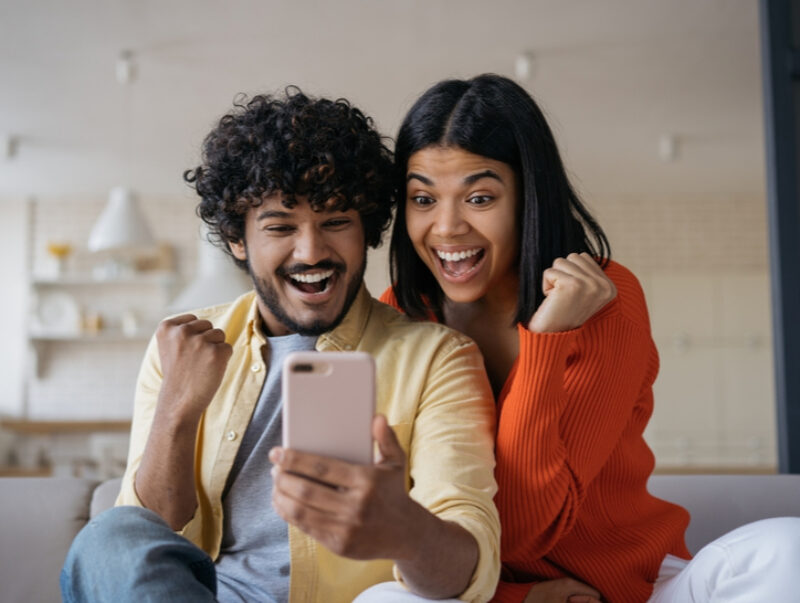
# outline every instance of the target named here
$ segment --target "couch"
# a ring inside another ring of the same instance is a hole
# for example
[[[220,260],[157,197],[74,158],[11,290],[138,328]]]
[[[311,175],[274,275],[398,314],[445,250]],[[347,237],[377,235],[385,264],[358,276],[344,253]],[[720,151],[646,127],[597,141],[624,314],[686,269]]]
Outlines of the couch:
[[[47,603],[60,601],[58,578],[61,566],[71,541],[91,517],[111,506],[119,488],[119,479],[102,482],[76,478],[0,478],[0,599],[0,603]],[[800,475],[655,475],[650,479],[649,489],[655,496],[678,503],[690,511],[692,518],[686,537],[689,549],[694,553],[706,543],[740,525],[763,518],[782,516],[800,516]]]

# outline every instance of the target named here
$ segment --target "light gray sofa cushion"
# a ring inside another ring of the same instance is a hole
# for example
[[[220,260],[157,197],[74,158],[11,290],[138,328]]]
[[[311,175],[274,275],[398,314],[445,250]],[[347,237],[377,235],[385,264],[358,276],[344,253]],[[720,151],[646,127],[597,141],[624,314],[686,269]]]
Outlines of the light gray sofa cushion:
[[[86,479],[68,478],[0,478],[0,520],[3,524],[0,542],[0,599],[10,602],[45,603],[60,601],[59,574],[67,551],[74,537],[88,520],[89,502],[98,482]]]
[[[0,601],[12,603],[54,603],[61,600],[58,584],[59,573],[71,541],[90,517],[112,506],[120,487],[120,480],[111,480],[102,484],[89,480],[73,478],[0,478]],[[657,475],[651,477],[648,486],[654,495],[684,506],[693,516],[686,534],[687,545],[693,553],[703,545],[742,524],[764,518],[780,516],[800,516],[800,475]]]

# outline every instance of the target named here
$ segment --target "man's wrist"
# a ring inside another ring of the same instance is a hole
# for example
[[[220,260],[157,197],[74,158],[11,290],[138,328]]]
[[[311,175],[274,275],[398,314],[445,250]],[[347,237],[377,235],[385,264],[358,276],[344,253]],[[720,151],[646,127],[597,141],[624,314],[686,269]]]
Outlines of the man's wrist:
[[[158,403],[156,414],[158,420],[156,424],[162,429],[169,432],[175,436],[180,436],[189,433],[195,435],[203,412],[195,410],[199,405],[194,401],[171,396],[166,391],[162,390]]]
[[[473,535],[457,523],[439,518],[423,507],[416,505],[422,512],[409,527],[408,538],[403,538],[402,558],[394,558],[397,569],[410,590],[423,597],[434,598],[457,597],[468,587],[477,566],[479,555],[478,545]]]
[[[443,521],[435,516],[427,509],[409,497],[406,518],[401,529],[401,536],[398,540],[393,560],[398,563],[419,559],[421,551],[428,550],[428,543],[433,538],[435,541],[436,536],[443,528]]]

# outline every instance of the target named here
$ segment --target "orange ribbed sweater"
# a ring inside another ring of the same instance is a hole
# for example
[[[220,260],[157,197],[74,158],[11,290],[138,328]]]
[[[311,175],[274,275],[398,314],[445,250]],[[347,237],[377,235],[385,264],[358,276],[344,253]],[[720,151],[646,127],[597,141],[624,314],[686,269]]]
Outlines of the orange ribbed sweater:
[[[496,502],[502,523],[501,554],[504,571],[494,599],[500,602],[521,602],[533,583],[568,575],[595,587],[608,602],[644,602],[650,595],[662,561],[667,553],[689,559],[683,536],[690,517],[684,509],[650,495],[645,486],[654,466],[654,458],[642,435],[653,409],[652,385],[658,370],[658,355],[650,334],[649,319],[642,289],[632,272],[612,261],[605,270],[619,290],[616,298],[577,330],[559,333],[535,334],[518,325],[520,352],[498,399],[498,428],[496,446],[498,492]],[[387,289],[380,300],[398,308],[392,289]]]

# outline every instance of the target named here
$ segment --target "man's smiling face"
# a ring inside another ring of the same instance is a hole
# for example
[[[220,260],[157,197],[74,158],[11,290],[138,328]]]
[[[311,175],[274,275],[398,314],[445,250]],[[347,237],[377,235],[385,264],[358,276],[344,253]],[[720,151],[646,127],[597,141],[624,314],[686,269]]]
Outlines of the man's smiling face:
[[[358,211],[314,211],[304,197],[298,195],[296,205],[291,209],[282,205],[283,195],[278,192],[265,196],[260,206],[250,208],[245,217],[245,240],[229,244],[236,258],[247,261],[248,269],[259,297],[259,310],[270,335],[300,334],[318,335],[335,327],[343,318],[359,290],[366,265],[366,246],[363,226]]]

